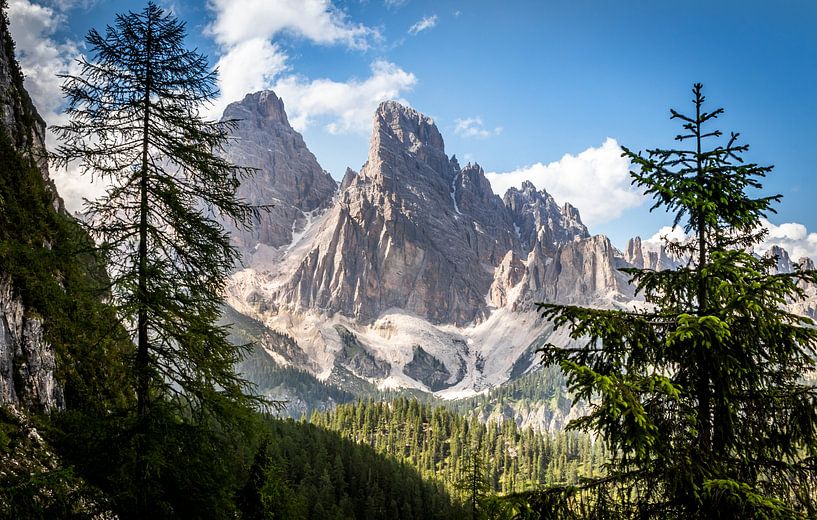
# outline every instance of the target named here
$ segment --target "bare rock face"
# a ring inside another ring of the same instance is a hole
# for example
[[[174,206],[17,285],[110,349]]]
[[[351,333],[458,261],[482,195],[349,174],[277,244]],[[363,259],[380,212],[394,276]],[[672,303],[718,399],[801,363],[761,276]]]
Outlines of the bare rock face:
[[[30,315],[19,297],[15,297],[11,281],[6,277],[0,276],[0,403],[21,406],[25,409],[61,409],[64,405],[63,392],[55,377],[56,363],[53,349],[43,338],[42,320]]]
[[[763,255],[767,258],[773,258],[777,262],[772,272],[781,273],[792,273],[798,270],[814,270],[815,266],[813,261],[805,256],[796,261],[792,260],[788,252],[781,247],[774,245]],[[817,319],[817,285],[803,281],[798,281],[798,287],[804,292],[804,298],[797,301],[788,301],[785,308],[790,312],[806,316]]]
[[[642,269],[648,269],[656,271],[675,268],[679,265],[679,262],[670,257],[667,253],[665,246],[662,245],[658,251],[650,250],[643,248],[641,237],[635,237],[629,240],[623,255],[623,259],[628,263],[635,267]]]
[[[512,188],[507,191],[504,197],[504,203],[509,209],[512,215],[513,221],[524,249],[530,251],[540,244],[552,250],[577,238],[589,238],[588,230],[581,221],[578,210],[566,202],[561,209],[552,196],[544,190],[538,191],[531,182],[525,181],[520,189]]]
[[[774,245],[763,255],[768,258],[774,258],[776,262],[775,272],[779,273],[790,273],[794,271],[796,267],[795,263],[791,258],[787,251],[781,247]],[[807,258],[802,260],[808,260]]]
[[[629,277],[618,269],[628,266],[606,236],[597,235],[580,239],[559,246],[554,255],[549,254],[546,243],[539,242],[528,256],[527,271],[523,284],[529,297],[525,304],[537,301],[570,304],[606,306],[616,301],[624,302],[633,296],[633,288],[628,282]],[[540,237],[545,235],[542,230]]]
[[[225,110],[222,120],[234,120],[236,125],[232,133],[232,140],[225,150],[226,157],[235,164],[258,169],[252,178],[244,181],[238,191],[238,196],[255,205],[273,205],[271,212],[263,215],[250,231],[232,230],[237,241],[247,252],[260,244],[275,247],[286,245],[292,241],[293,233],[304,226],[307,220],[306,214],[325,207],[336,191],[337,185],[330,175],[321,168],[315,157],[306,146],[301,135],[290,126],[285,111],[283,101],[270,91],[262,91],[247,95],[241,102],[231,103]]]
[[[332,207],[319,235],[293,274],[276,294],[276,300],[290,306],[327,309],[366,322],[374,320],[386,309],[399,308],[435,323],[465,324],[485,316],[487,308],[485,297],[492,282],[493,269],[513,246],[512,225],[499,198],[493,195],[481,169],[477,166],[461,170],[445,154],[443,139],[433,121],[416,111],[393,102],[380,104],[374,118],[373,132],[368,161]]]

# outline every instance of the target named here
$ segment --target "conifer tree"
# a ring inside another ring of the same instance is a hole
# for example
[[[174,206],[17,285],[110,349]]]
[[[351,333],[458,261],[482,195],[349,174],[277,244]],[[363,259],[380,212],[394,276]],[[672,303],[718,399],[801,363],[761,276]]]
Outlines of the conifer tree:
[[[208,439],[203,445],[212,446],[234,436],[240,418],[246,418],[247,406],[259,401],[247,393],[247,383],[233,370],[243,351],[228,342],[228,327],[218,325],[226,276],[240,258],[218,218],[246,225],[258,211],[235,196],[241,179],[252,172],[229,163],[219,155],[233,123],[207,121],[200,112],[216,94],[216,77],[202,54],[184,48],[185,25],[150,1],[142,11],[118,16],[103,34],[91,29],[87,37],[88,55],[79,60],[79,74],[64,76],[62,89],[67,101],[68,123],[55,129],[62,143],[55,155],[58,164],[78,163],[82,172],[107,183],[106,193],[99,199],[85,202],[88,228],[109,263],[111,303],[131,337],[135,348],[129,362],[135,406],[120,453],[129,453],[125,466],[133,465],[131,491],[135,505],[122,505],[136,517],[168,513],[169,504],[187,497],[168,497],[162,480],[177,470],[167,464],[183,447],[170,445],[183,424],[194,425],[182,437],[192,450],[197,439]],[[200,483],[209,476],[197,475]],[[195,453],[213,458],[205,451]]]
[[[130,328],[136,348],[133,362],[138,416],[145,416],[154,396],[174,396],[194,410],[204,402],[244,401],[244,383],[232,369],[241,352],[227,342],[227,328],[216,325],[227,273],[240,258],[215,214],[245,225],[258,211],[235,197],[241,177],[251,172],[225,161],[217,154],[229,135],[231,122],[208,122],[199,111],[217,94],[215,72],[209,69],[205,56],[184,47],[185,25],[150,1],[141,12],[117,16],[115,26],[108,26],[104,35],[92,29],[87,37],[89,57],[79,59],[79,74],[65,76],[62,88],[68,103],[69,124],[55,128],[62,143],[55,156],[60,163],[77,161],[83,173],[110,183],[101,199],[85,202],[91,231],[108,257],[112,280],[113,302],[124,325]]]
[[[814,369],[817,332],[811,319],[787,312],[785,304],[803,298],[803,285],[817,282],[815,271],[775,272],[776,258],[754,256],[752,249],[765,236],[761,221],[782,197],[757,195],[762,179],[773,168],[743,161],[748,149],[733,132],[727,139],[712,124],[724,110],[705,111],[701,84],[693,86],[694,115],[671,112],[672,119],[680,120],[684,131],[675,139],[692,147],[648,150],[646,155],[623,149],[637,169],[631,173],[634,183],[655,199],[653,209],[663,208],[674,215],[674,225],[683,226],[690,239],[666,246],[686,263],[674,270],[625,269],[647,302],[640,311],[604,310],[540,303],[541,313],[558,327],[568,327],[575,342],[567,347],[545,346],[545,363],[560,363],[575,397],[592,403],[591,413],[570,426],[598,431],[612,457],[605,476],[592,479],[577,488],[552,489],[546,507],[558,505],[577,511],[591,512],[594,517],[639,518],[798,518],[816,515],[817,390],[803,379]]]

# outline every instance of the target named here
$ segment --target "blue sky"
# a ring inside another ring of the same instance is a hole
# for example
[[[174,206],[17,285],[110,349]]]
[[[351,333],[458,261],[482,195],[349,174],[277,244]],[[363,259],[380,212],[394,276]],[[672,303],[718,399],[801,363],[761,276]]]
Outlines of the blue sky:
[[[616,143],[636,149],[672,145],[678,127],[668,119],[669,108],[689,109],[691,83],[701,81],[712,104],[726,107],[721,129],[738,131],[752,147],[749,159],[777,165],[765,187],[785,196],[770,226],[774,239],[800,254],[817,255],[817,225],[812,200],[817,193],[817,166],[812,156],[817,148],[817,3],[809,0],[769,1],[541,1],[519,2],[390,0],[167,0],[160,3],[189,23],[190,41],[220,66],[224,94],[215,111],[249,91],[272,87],[284,98],[290,117],[323,167],[339,178],[347,165],[357,170],[367,158],[370,116],[380,100],[395,97],[434,117],[445,138],[447,153],[482,164],[497,189],[525,178],[578,206],[593,232],[608,234],[620,248],[632,235],[650,236],[672,219],[662,214],[648,214],[648,204],[628,187],[625,162],[618,158]],[[59,119],[59,99],[52,73],[67,68],[71,58],[82,51],[82,39],[90,27],[103,28],[118,11],[142,8],[139,2],[95,0],[9,0],[12,26],[35,99],[48,119]],[[60,184],[70,191],[72,179],[57,173]]]

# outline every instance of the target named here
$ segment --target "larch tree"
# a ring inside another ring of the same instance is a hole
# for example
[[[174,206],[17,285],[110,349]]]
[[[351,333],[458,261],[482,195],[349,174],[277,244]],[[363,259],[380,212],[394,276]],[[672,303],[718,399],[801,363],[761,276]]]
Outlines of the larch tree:
[[[203,55],[185,48],[186,25],[150,1],[142,11],[117,16],[114,26],[108,26],[104,34],[91,30],[86,38],[89,54],[79,60],[79,74],[65,76],[62,89],[67,100],[69,123],[55,128],[61,144],[55,155],[58,164],[78,163],[82,172],[107,183],[106,194],[85,204],[89,230],[106,253],[111,277],[112,302],[123,325],[132,333],[135,350],[132,361],[137,417],[146,416],[156,398],[177,404],[189,418],[226,404],[247,403],[246,383],[233,371],[242,351],[227,341],[228,328],[217,324],[226,276],[240,258],[218,218],[246,226],[259,211],[235,196],[241,179],[252,172],[224,160],[218,153],[228,138],[232,122],[213,122],[202,116],[202,108],[217,95],[216,76]]]
[[[815,367],[816,330],[812,319],[789,312],[786,305],[802,298],[805,285],[817,283],[817,273],[798,267],[793,273],[776,273],[776,258],[755,256],[752,249],[765,237],[762,220],[782,197],[760,195],[761,179],[773,168],[743,161],[749,146],[738,143],[738,133],[725,137],[711,126],[724,110],[705,111],[701,84],[693,86],[694,113],[688,116],[671,110],[671,118],[681,120],[683,131],[675,140],[692,145],[678,149],[654,149],[642,154],[623,149],[635,167],[631,179],[655,200],[653,209],[663,209],[674,215],[674,225],[683,227],[690,239],[666,245],[682,265],[670,270],[626,269],[646,303],[637,310],[607,310],[539,303],[542,316],[569,330],[574,342],[565,347],[545,346],[545,363],[559,363],[576,398],[591,403],[590,413],[570,426],[597,432],[611,457],[604,476],[587,479],[580,486],[555,488],[538,497],[543,510],[556,506],[561,517],[628,518],[803,518],[817,515],[817,389],[807,382]]]

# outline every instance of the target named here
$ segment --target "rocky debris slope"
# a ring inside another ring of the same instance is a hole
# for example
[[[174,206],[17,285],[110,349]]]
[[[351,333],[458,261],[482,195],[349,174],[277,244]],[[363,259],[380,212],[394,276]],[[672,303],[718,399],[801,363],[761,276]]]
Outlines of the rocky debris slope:
[[[770,248],[764,255],[768,257],[775,257],[777,262],[776,268],[776,272],[781,273],[792,273],[799,269],[804,270],[814,270],[815,266],[813,261],[806,257],[802,257],[795,261],[790,256],[786,250],[776,245]],[[786,305],[787,311],[817,319],[817,285],[802,281],[797,284],[803,292],[805,297],[802,301],[790,302]]]

